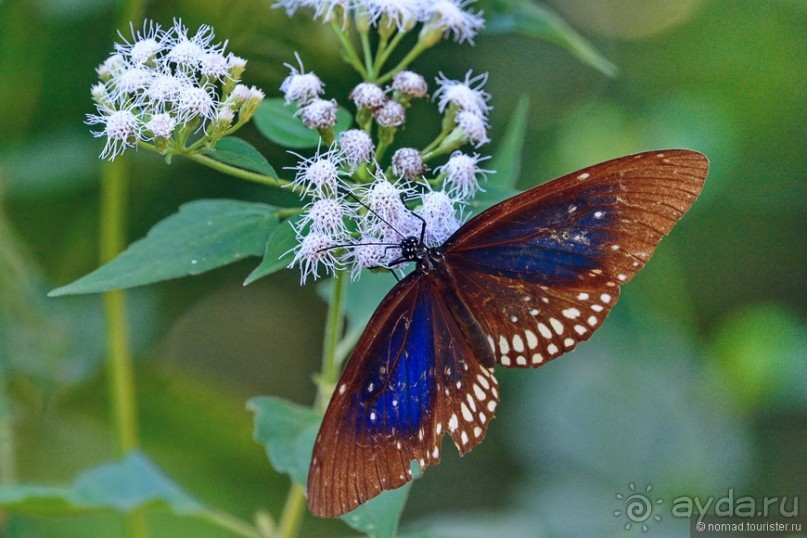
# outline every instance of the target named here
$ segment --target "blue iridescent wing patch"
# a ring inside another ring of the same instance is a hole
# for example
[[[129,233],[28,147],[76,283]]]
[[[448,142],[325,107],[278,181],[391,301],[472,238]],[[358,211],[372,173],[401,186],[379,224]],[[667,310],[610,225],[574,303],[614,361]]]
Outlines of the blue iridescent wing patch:
[[[317,514],[332,517],[349,511],[384,490],[396,488],[412,480],[410,463],[415,460],[422,468],[439,463],[442,437],[449,433],[461,453],[467,452],[483,438],[498,402],[498,383],[490,370],[481,366],[449,307],[432,286],[434,282],[413,274],[397,284],[377,309],[369,323],[378,330],[365,331],[347,365],[328,408],[314,448],[308,482],[308,505],[322,507]]]

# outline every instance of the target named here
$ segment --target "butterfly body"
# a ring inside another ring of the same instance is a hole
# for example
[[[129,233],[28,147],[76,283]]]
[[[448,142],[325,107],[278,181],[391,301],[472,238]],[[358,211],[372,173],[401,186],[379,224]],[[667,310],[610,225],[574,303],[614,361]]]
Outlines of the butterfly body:
[[[373,315],[337,385],[315,445],[308,481],[308,504],[314,514],[330,518],[347,512],[384,490],[396,488],[411,480],[410,462],[417,461],[422,468],[439,462],[442,437],[448,432],[462,455],[481,441],[498,403],[498,384],[493,373],[494,366],[537,367],[573,349],[600,326],[619,296],[619,288],[644,266],[660,240],[695,201],[705,179],[709,163],[701,154],[682,149],[628,156],[591,167],[534,188],[501,203],[474,217],[439,247],[429,248],[418,238],[407,238],[401,243],[402,261],[414,261],[417,267],[388,293]]]

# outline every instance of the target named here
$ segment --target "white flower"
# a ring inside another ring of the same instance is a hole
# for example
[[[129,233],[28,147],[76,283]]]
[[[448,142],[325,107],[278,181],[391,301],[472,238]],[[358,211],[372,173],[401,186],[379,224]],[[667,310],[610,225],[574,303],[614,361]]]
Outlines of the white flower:
[[[375,84],[366,82],[362,82],[353,89],[349,96],[353,101],[357,108],[374,110],[384,105],[387,99],[382,88]]]
[[[113,160],[118,155],[123,153],[126,148],[135,146],[141,139],[143,126],[141,121],[130,109],[113,110],[107,114],[87,116],[87,123],[91,125],[103,125],[103,131],[93,132],[94,137],[106,136],[108,141],[99,157]]]
[[[291,73],[283,82],[280,87],[281,92],[283,92],[286,104],[295,103],[298,105],[304,105],[316,98],[324,92],[324,84],[314,72],[305,73],[300,57],[295,53],[299,66],[299,70],[290,64],[283,64],[290,69]]]
[[[107,81],[111,78],[118,75],[126,69],[127,65],[126,61],[120,53],[112,55],[96,68],[96,72],[103,81]]]
[[[144,22],[142,30],[135,31],[134,26],[130,24],[132,39],[130,44],[121,32],[119,35],[124,43],[115,43],[115,49],[119,54],[127,59],[132,65],[140,65],[155,59],[158,54],[163,51],[164,47],[163,41],[165,32],[154,21],[146,20]]]
[[[338,106],[335,100],[327,100],[315,98],[305,106],[297,111],[295,115],[299,117],[303,124],[310,129],[326,129],[334,126],[337,121],[337,116]]]
[[[419,150],[412,148],[400,148],[394,154],[392,158],[392,165],[393,173],[396,177],[411,180],[421,177],[426,170],[426,167],[421,157]]]
[[[335,273],[337,268],[341,266],[334,253],[337,240],[326,233],[319,231],[311,231],[301,239],[298,235],[300,242],[289,268],[299,265],[301,272],[301,286],[310,275],[316,281],[319,277],[319,267],[323,266],[326,274]]]
[[[344,161],[351,167],[355,167],[362,163],[369,162],[374,158],[375,148],[371,137],[364,131],[360,129],[351,129],[340,133],[338,141],[339,147],[344,157]]]
[[[457,125],[467,136],[469,141],[473,143],[476,148],[487,143],[490,141],[487,135],[487,123],[485,118],[473,112],[463,110],[456,114],[455,120]]]
[[[144,94],[158,109],[162,110],[165,104],[177,100],[183,88],[189,87],[191,83],[188,79],[175,76],[169,73],[163,73],[152,79]]]
[[[217,103],[207,90],[199,87],[189,86],[182,89],[178,97],[177,105],[180,120],[186,123],[195,118],[202,118],[210,120],[214,118]]]
[[[377,243],[382,243],[383,239],[375,236],[364,234],[361,237],[359,242],[348,251],[349,260],[351,262],[351,277],[354,281],[359,278],[363,269],[367,268],[384,267],[389,260],[388,255],[392,249],[385,245]]]
[[[412,71],[405,70],[394,74],[392,88],[404,95],[411,98],[420,98],[425,96],[428,90],[428,86],[424,77]]]
[[[110,95],[113,100],[125,100],[129,94],[133,94],[144,91],[150,84],[153,77],[153,71],[142,67],[132,66],[121,71],[117,76],[113,76],[109,83],[111,87]]]
[[[332,198],[320,198],[307,206],[307,210],[299,224],[301,228],[310,225],[311,231],[317,231],[324,232],[333,237],[338,237],[347,239],[347,228],[345,222],[345,217],[352,217],[355,211],[353,206],[344,200]]]
[[[297,154],[292,153],[302,160],[292,169],[297,171],[293,184],[304,188],[309,192],[320,198],[337,196],[339,193],[341,156],[334,151],[330,150],[321,154],[317,152],[313,157],[306,159]]]
[[[434,169],[437,174],[446,173],[445,183],[448,187],[448,191],[458,196],[462,199],[466,199],[472,197],[477,191],[484,190],[479,186],[478,175],[486,178],[486,174],[492,172],[480,168],[479,163],[490,157],[480,157],[478,154],[468,155],[458,151],[453,153],[445,165]]]
[[[107,102],[109,98],[106,86],[103,82],[98,82],[91,87],[91,95],[93,99],[97,104],[101,104]]]
[[[146,125],[146,129],[152,133],[154,138],[160,138],[167,139],[171,137],[177,124],[176,119],[167,113],[160,113],[152,117]]]
[[[405,121],[405,108],[397,102],[389,99],[383,106],[375,110],[373,114],[379,126],[389,128],[401,126]]]
[[[215,52],[224,47],[218,46],[212,46],[211,43],[215,36],[211,27],[207,25],[201,25],[194,37],[189,37],[187,28],[182,24],[180,20],[176,20],[173,27],[166,34],[166,47],[170,50],[165,58],[169,62],[174,63],[177,67],[194,69],[198,67],[204,55],[210,52]]]
[[[365,227],[367,232],[379,236],[396,243],[405,237],[411,235],[419,235],[420,227],[417,220],[405,204],[403,200],[412,196],[412,190],[397,184],[392,183],[382,176],[377,178],[374,182],[364,189],[362,198],[371,211],[366,216],[369,225]]]
[[[430,5],[430,24],[443,30],[445,37],[452,33],[456,42],[461,43],[465,41],[472,42],[477,33],[484,28],[484,20],[480,13],[474,13],[470,11],[464,11],[463,8],[475,0],[437,0]]]
[[[415,211],[425,220],[425,244],[432,246],[437,246],[443,243],[459,228],[460,223],[457,218],[455,206],[458,202],[451,194],[443,191],[433,191],[429,190],[422,195],[422,205]]]
[[[199,70],[203,75],[215,79],[219,79],[227,75],[230,67],[227,58],[219,52],[213,52],[203,53],[199,63]]]
[[[402,31],[406,31],[412,28],[417,22],[422,21],[426,14],[426,8],[427,2],[424,0],[364,0],[360,2],[370,14],[370,19],[372,24],[378,24],[383,15],[385,15],[390,25],[397,26],[398,30]]]
[[[473,77],[469,69],[463,82],[448,79],[442,72],[436,80],[439,88],[434,95],[435,100],[439,98],[438,104],[439,112],[444,113],[449,104],[453,104],[457,109],[472,112],[484,118],[490,110],[489,102],[491,95],[481,89],[487,81],[487,72]]]

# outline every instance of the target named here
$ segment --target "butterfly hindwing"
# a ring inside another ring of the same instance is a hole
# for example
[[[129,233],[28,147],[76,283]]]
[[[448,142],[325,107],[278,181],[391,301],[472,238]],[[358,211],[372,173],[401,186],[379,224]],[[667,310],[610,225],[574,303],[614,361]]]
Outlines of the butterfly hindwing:
[[[336,388],[315,444],[308,481],[308,502],[312,513],[325,517],[333,517],[347,512],[384,490],[393,489],[411,481],[410,462],[417,461],[422,468],[439,463],[442,436],[449,432],[461,453],[467,452],[482,439],[498,402],[497,382],[491,371],[481,366],[450,309],[433,287],[437,281],[413,274],[399,283],[381,303],[361,338]]]
[[[506,366],[538,366],[572,349],[599,327],[618,297],[620,286],[631,279],[650,257],[661,239],[690,207],[701,190],[708,168],[707,160],[699,153],[681,150],[633,155],[596,165],[534,188],[497,205],[469,221],[444,246],[446,265],[452,274],[456,291],[467,305],[483,305],[476,317],[498,362]]]

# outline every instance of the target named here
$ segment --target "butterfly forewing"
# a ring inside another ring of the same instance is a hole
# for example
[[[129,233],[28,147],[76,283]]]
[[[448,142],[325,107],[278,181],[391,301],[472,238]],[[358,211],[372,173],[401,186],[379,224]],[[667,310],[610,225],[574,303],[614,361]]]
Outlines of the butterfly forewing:
[[[620,285],[630,280],[649,258],[661,239],[689,208],[701,190],[708,167],[705,157],[695,152],[673,150],[634,155],[603,163],[560,178],[505,201],[473,219],[459,230],[444,246],[446,262],[454,281],[454,288],[467,305],[483,305],[476,317],[498,362],[506,366],[538,366],[572,349],[599,327],[618,297]]]

